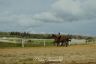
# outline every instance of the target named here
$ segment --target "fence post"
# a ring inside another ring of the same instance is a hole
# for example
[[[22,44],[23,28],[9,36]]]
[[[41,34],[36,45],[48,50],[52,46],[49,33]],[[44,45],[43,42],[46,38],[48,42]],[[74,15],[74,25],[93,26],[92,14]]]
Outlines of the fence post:
[[[22,48],[24,48],[24,39],[22,37]]]
[[[45,39],[44,40],[44,48],[46,46]]]

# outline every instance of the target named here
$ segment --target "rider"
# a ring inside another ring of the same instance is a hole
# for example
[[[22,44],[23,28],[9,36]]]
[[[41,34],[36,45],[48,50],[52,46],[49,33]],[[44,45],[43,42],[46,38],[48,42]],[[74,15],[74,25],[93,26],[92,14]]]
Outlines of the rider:
[[[58,39],[62,38],[61,37],[60,32],[58,33],[58,37],[59,35]]]

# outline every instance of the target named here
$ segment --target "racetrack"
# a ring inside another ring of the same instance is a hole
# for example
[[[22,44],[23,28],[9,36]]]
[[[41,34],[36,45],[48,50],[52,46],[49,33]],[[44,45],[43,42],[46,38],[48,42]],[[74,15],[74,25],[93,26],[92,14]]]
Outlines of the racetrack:
[[[39,59],[34,60],[34,58],[39,57],[37,58],[41,57],[44,57],[46,59],[48,57],[58,57],[58,60],[60,56],[61,58],[62,56],[63,60],[61,60],[59,64],[65,64],[63,63],[68,64],[96,64],[96,44],[92,44],[88,45],[74,45],[67,47],[56,47],[50,46],[52,47],[48,46],[50,47],[32,47],[18,48],[19,47],[15,48],[16,47],[12,48],[13,47],[9,48],[0,48],[0,64],[37,64],[35,63],[40,64],[38,60]]]

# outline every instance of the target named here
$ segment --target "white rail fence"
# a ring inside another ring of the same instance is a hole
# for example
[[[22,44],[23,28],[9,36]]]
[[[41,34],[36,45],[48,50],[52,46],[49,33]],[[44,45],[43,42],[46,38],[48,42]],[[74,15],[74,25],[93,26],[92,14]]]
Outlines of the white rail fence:
[[[53,42],[53,39],[32,39],[20,38],[10,38],[2,37],[4,38],[0,38],[0,42],[4,42],[8,43],[6,42],[15,43],[21,43],[22,45],[20,46],[25,47],[25,44],[29,43],[27,42],[29,41],[36,41],[36,45],[37,44],[40,42],[42,42],[42,43],[44,47],[47,46],[47,42],[48,40],[52,40]],[[72,39],[70,43],[69,41],[70,46],[72,44],[86,44],[86,40],[84,39]],[[31,42],[31,43],[32,43],[33,42]],[[92,42],[91,41],[91,43],[92,43]],[[95,41],[95,43],[96,43],[96,42]]]

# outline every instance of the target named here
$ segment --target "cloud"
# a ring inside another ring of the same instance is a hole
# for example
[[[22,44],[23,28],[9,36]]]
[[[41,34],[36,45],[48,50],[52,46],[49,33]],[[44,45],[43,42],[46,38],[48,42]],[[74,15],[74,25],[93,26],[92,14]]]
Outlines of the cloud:
[[[81,20],[94,19],[96,16],[96,6],[95,8],[96,4],[93,2],[96,2],[96,0],[83,0],[85,1],[81,0],[61,0],[57,1],[57,2],[53,4],[53,8],[55,12],[56,10],[57,16],[64,18],[66,21],[76,21],[80,20],[83,21]]]
[[[30,13],[25,13],[28,12],[30,12],[27,10],[31,10],[29,11],[31,12],[33,8],[35,10],[34,6],[33,5],[31,9],[31,4],[28,2],[33,2],[30,0],[28,1],[24,0],[23,4],[22,1],[15,1],[15,2],[11,0],[7,2],[4,1],[4,2],[7,6],[10,2],[10,4],[7,9],[4,9],[3,12],[0,13],[1,14],[0,17],[0,23],[5,23],[3,22],[17,24],[18,26],[18,24],[22,26],[37,26],[41,24],[41,23],[45,23],[48,22],[46,23],[50,22],[48,23],[52,22],[55,23],[73,21],[81,21],[79,20],[83,21],[81,20],[94,19],[96,16],[96,3],[95,5],[96,0],[57,0],[52,4],[51,5],[50,9],[46,10],[48,11],[40,12],[39,14],[39,12],[32,15],[32,13],[28,14]],[[6,8],[4,4],[3,3],[4,8]],[[35,2],[36,4],[36,1],[32,1]],[[18,2],[18,6],[17,4]],[[27,11],[25,12],[23,11]]]
[[[83,22],[87,25],[91,24],[86,22],[92,22],[94,20],[95,23],[96,13],[96,0],[57,0],[51,1],[53,0],[48,0],[46,3],[45,0],[39,0],[41,1],[37,0],[0,0],[0,27],[4,27],[0,29],[3,30],[21,30],[23,31],[25,29],[29,31],[33,31],[37,30],[39,32],[40,30],[53,31],[51,30],[58,31],[59,31],[59,28],[62,32],[63,30],[64,29],[65,29],[66,32],[69,25],[69,32],[70,30],[73,26],[74,25],[77,20],[78,22],[75,24],[80,24],[79,28],[78,26],[74,26],[75,27],[77,27],[72,30],[74,31],[72,32],[75,32],[75,29],[78,31],[78,30],[81,26],[84,23],[80,23]],[[84,27],[84,31],[87,27],[87,31],[88,30],[87,26],[85,29]],[[75,21],[75,22],[71,23],[69,23],[73,21]],[[44,27],[44,29],[40,29],[42,28]],[[67,24],[65,23],[70,22]],[[52,26],[49,25],[52,24]],[[50,29],[51,28],[52,28],[54,29]],[[59,26],[58,24],[59,22]],[[65,27],[63,28],[61,27]],[[54,28],[53,27],[54,25]],[[82,29],[81,30],[82,32]]]
[[[0,16],[0,23],[5,24],[15,25],[20,26],[34,26],[36,25],[34,24],[39,25],[41,22],[34,20],[34,17],[33,19],[31,15],[12,15],[6,16],[8,15],[4,16]]]
[[[96,0],[57,0],[57,1],[53,3],[49,11],[41,13],[35,16],[37,19],[45,22],[62,22],[75,21],[79,21],[82,20],[80,21],[91,19],[95,19],[96,17],[96,9],[95,5],[96,7],[95,1],[96,3]]]
[[[61,18],[56,17],[55,14],[56,13],[48,12],[43,12],[43,13],[35,15],[34,14],[34,18],[38,21],[38,20],[42,22],[63,22],[63,19]]]
[[[3,3],[1,4],[0,5],[0,25],[3,26],[5,26],[10,27],[10,26],[15,28],[20,27],[37,27],[41,26],[43,22],[39,20],[36,20],[34,17],[34,15],[44,11],[50,7],[48,5],[50,4],[46,4],[45,6],[45,1],[41,0],[42,1],[36,0],[0,0],[0,3]],[[50,0],[51,1],[46,3],[50,3],[52,1]]]

